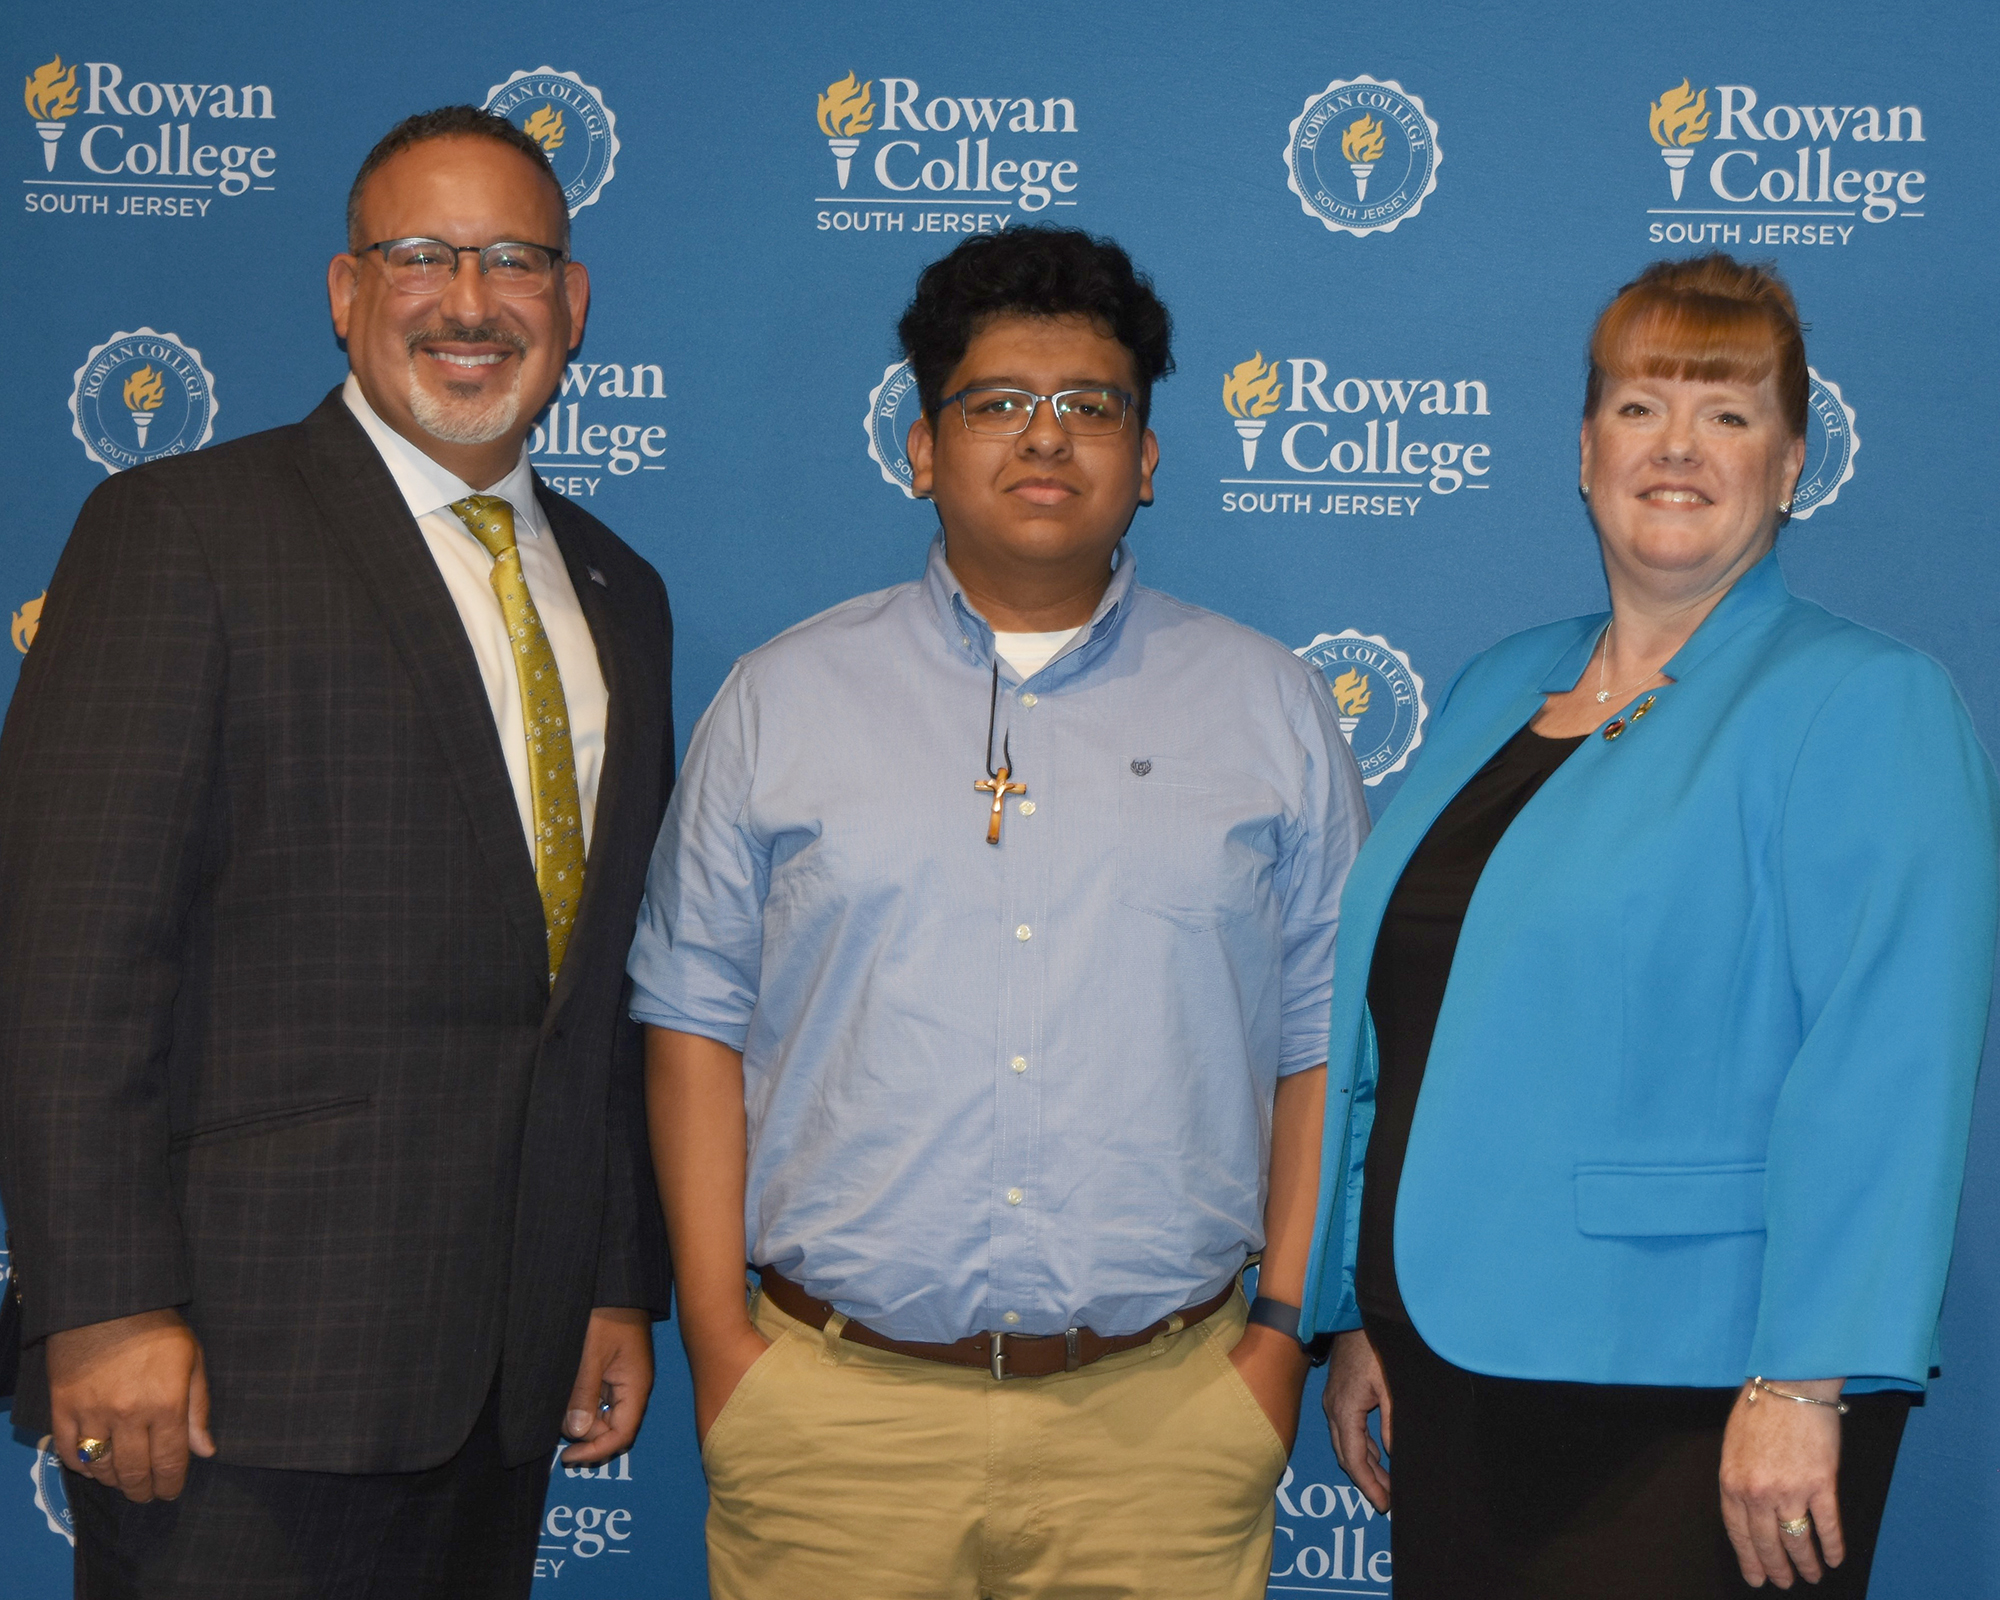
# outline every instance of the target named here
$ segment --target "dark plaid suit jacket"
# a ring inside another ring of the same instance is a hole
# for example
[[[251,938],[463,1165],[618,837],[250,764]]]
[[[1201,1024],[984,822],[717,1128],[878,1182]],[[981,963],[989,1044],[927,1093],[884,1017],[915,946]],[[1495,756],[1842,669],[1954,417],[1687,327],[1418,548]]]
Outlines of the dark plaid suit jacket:
[[[666,1245],[645,1145],[639,1032],[625,1016],[623,968],[648,859],[673,778],[669,610],[660,577],[597,520],[544,490],[542,500],[591,631],[610,696],[607,746],[579,917],[555,993],[547,994],[543,913],[494,721],[460,617],[392,478],[336,391],[305,422],[114,476],[89,498],[62,558],[0,739],[0,1186],[24,1298],[26,1351],[16,1423],[45,1429],[48,1394],[37,1341],[54,1331],[168,1305],[181,1307],[204,1346],[220,1459],[247,1465],[356,1472],[419,1470],[457,1450],[498,1377],[503,1438],[512,1461],[554,1447],[592,1305],[668,1308]]]

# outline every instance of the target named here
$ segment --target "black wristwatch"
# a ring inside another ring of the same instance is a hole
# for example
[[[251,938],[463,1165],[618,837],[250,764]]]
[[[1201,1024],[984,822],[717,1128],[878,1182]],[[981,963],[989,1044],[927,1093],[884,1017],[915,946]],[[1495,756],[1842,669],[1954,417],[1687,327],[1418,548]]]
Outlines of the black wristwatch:
[[[1310,1340],[1300,1339],[1301,1309],[1296,1306],[1259,1294],[1250,1305],[1247,1319],[1249,1323],[1267,1326],[1297,1341],[1308,1356],[1311,1366],[1324,1366],[1329,1358],[1334,1335],[1330,1332],[1320,1333]]]

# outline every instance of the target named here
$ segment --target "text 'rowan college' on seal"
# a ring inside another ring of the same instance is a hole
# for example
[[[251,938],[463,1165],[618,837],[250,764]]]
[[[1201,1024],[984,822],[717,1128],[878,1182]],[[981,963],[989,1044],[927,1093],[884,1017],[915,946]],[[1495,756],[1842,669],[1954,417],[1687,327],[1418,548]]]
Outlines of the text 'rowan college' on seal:
[[[1391,646],[1386,639],[1347,629],[1336,635],[1323,633],[1294,653],[1321,670],[1330,685],[1342,734],[1348,741],[1366,784],[1373,786],[1401,769],[1420,744],[1428,710],[1423,695],[1423,681],[1412,668],[1407,654]]]
[[[87,456],[111,473],[200,448],[212,439],[217,409],[213,378],[203,365],[200,353],[175,335],[143,327],[133,332],[119,332],[93,349],[75,373],[69,403],[75,436],[83,443]]]
[[[1419,212],[1425,198],[1436,188],[1441,155],[1437,123],[1428,116],[1422,102],[1395,82],[1362,75],[1352,80],[1336,80],[1308,99],[1292,123],[1285,155],[1289,186],[1307,215],[1317,218],[1330,231],[1343,231],[1359,236],[1390,231]]]
[[[1805,462],[1792,500],[1791,515],[1798,519],[1809,518],[1815,510],[1834,501],[1842,487],[1855,475],[1854,458],[1860,446],[1854,409],[1846,403],[1839,387],[1810,368]]]
[[[584,83],[577,73],[546,66],[514,72],[506,82],[489,89],[483,109],[504,117],[542,146],[561,184],[571,217],[593,202],[613,176],[620,144],[615,132],[615,118],[597,89]]]
[[[913,472],[905,444],[910,428],[922,412],[916,376],[907,362],[896,362],[885,368],[881,380],[870,392],[864,427],[868,440],[868,453],[887,482],[901,489],[905,495],[914,498],[912,487]]]

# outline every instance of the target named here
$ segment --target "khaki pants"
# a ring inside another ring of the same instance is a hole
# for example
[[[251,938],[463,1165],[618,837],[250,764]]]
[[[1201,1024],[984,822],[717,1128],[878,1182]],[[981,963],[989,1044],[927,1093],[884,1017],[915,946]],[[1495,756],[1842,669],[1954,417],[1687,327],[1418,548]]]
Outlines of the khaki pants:
[[[707,1534],[711,1594],[718,1600],[781,1600],[818,1595],[848,1600],[1160,1600],[1259,1600],[1270,1568],[1274,1491],[1287,1457],[1278,1436],[1227,1358],[1246,1323],[1241,1292],[1201,1324],[1070,1373],[996,1383],[985,1371],[944,1366],[829,1339],[756,1296],[754,1320],[773,1345],[750,1369],[710,1430],[702,1452],[711,1495]]]

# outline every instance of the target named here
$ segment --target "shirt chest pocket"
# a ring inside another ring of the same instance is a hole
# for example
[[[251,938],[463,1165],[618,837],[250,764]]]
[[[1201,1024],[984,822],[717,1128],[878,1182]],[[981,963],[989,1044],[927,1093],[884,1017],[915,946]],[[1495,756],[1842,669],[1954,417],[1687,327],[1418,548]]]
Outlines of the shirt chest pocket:
[[[1136,758],[1119,774],[1115,892],[1122,905],[1191,931],[1213,930],[1250,915],[1271,900],[1279,818],[1276,792],[1249,774],[1188,757],[1153,756]]]

